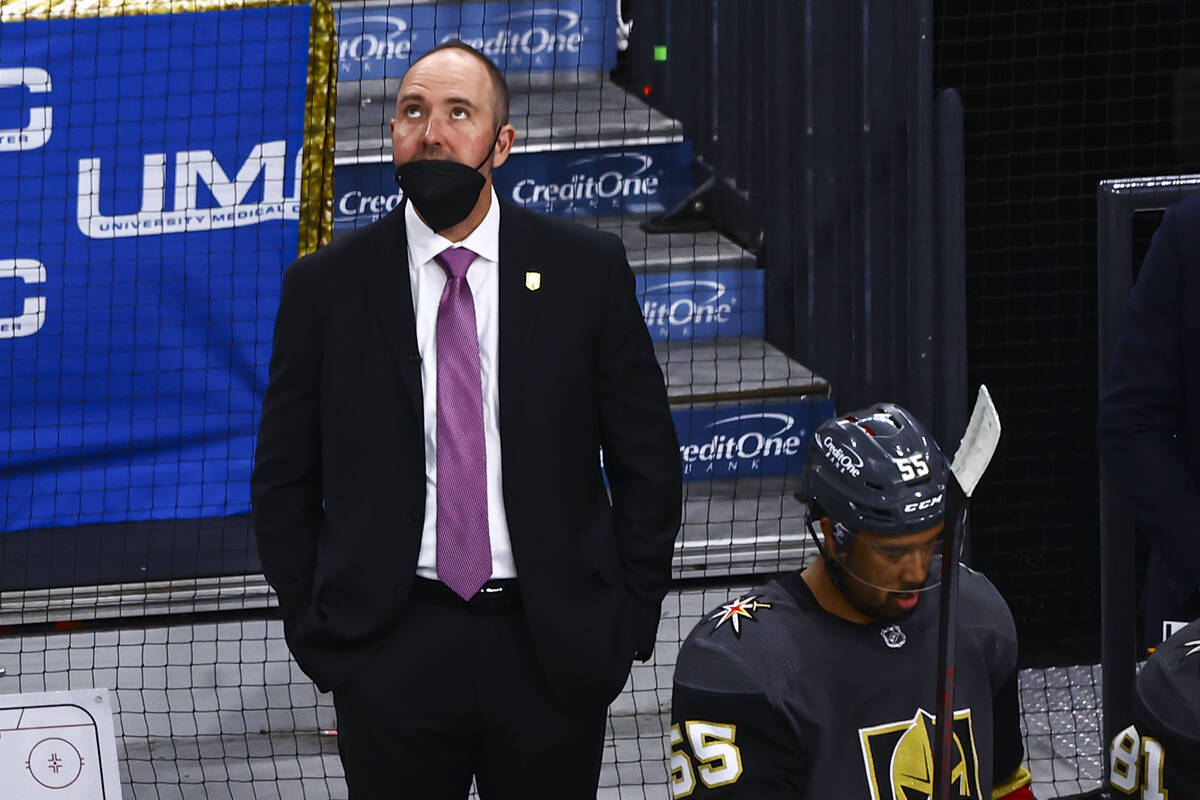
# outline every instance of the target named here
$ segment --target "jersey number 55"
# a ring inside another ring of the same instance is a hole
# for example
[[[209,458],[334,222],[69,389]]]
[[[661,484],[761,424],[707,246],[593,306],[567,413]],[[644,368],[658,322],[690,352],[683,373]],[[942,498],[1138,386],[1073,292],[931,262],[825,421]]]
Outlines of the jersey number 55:
[[[689,797],[697,788],[697,780],[706,787],[711,789],[734,783],[742,776],[742,763],[740,750],[736,744],[736,726],[699,720],[688,720],[683,723],[686,739],[678,723],[670,727],[671,747],[671,790],[673,798]],[[694,767],[692,755],[699,764]]]

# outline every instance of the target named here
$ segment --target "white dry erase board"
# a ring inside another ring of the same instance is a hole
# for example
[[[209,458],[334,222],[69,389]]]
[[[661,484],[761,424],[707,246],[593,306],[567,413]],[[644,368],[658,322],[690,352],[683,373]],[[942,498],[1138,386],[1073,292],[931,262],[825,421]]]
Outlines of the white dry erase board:
[[[72,691],[0,695],[0,785],[4,800],[120,800],[121,793],[109,693],[105,688]]]

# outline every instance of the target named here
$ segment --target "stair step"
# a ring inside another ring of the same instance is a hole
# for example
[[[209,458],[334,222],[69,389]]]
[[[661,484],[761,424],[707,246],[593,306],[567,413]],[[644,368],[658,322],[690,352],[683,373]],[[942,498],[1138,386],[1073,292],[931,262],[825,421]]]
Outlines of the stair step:
[[[725,268],[748,269],[756,267],[756,258],[754,254],[715,231],[657,234],[647,234],[640,226],[643,216],[627,215],[602,217],[576,217],[576,222],[616,234],[623,240],[631,267],[637,272],[675,272],[686,270]]]
[[[794,475],[802,472],[812,432],[825,420],[834,415],[832,401],[822,397],[794,398],[744,398],[718,403],[673,407],[672,417],[679,443],[684,482]]]
[[[613,83],[604,70],[565,70],[532,72],[524,71],[509,73],[505,76],[510,92],[510,99],[529,93],[562,91],[595,90],[604,85]],[[339,108],[365,107],[381,104],[387,115],[383,118],[384,122],[394,113],[394,103],[403,77],[395,76],[386,78],[343,79],[337,83],[337,104]]]
[[[529,75],[568,76],[576,72],[600,75],[616,66],[618,10],[610,0],[574,0],[564,8],[544,3],[533,9],[523,0],[378,0],[335,2],[339,54],[338,77],[343,83],[363,79],[400,78],[413,62],[438,44],[451,39],[461,39],[495,61],[515,89]]]
[[[623,146],[667,143],[683,141],[683,130],[681,124],[628,93],[610,80],[598,86],[538,91],[513,96],[510,116],[518,131],[518,140],[523,140],[527,150],[572,150],[587,147]]]
[[[514,155],[493,176],[498,197],[536,212],[574,218],[629,214],[643,216],[662,213],[684,201],[693,190],[693,155],[690,143],[683,142],[635,147],[529,152]]]
[[[536,212],[571,217],[582,222],[593,220],[599,215],[656,215],[679,204],[692,190],[692,150],[687,142],[634,148],[605,148],[577,151],[515,153],[494,175],[496,196]],[[335,165],[334,224],[337,233],[372,223],[399,205],[402,196],[394,180],[394,171],[390,155],[385,159]]]
[[[757,268],[753,254],[715,232],[646,234],[636,222],[636,216],[592,218],[587,221],[599,228],[619,235],[625,243],[627,257],[635,274],[638,299],[653,340],[678,342],[686,340],[761,336],[764,331],[764,273]]]
[[[681,269],[673,273],[644,273],[634,276],[638,300],[652,340],[670,342],[756,336],[764,333],[764,295],[762,271],[753,269],[736,269],[693,271]]]
[[[684,141],[682,125],[607,80],[599,85],[571,84],[547,88],[537,87],[530,92],[511,95],[510,122],[518,129],[513,154],[521,153],[609,147],[634,147],[675,143]],[[400,82],[388,80],[365,80],[338,89],[339,94],[336,115],[335,162],[340,164],[389,162],[391,158],[391,144],[388,122],[394,115],[395,89]]]
[[[656,355],[665,375],[669,401],[673,404],[709,403],[757,398],[819,396],[828,396],[829,384],[810,369],[793,360],[776,347],[757,337],[738,337],[729,339],[665,341],[655,343]]]
[[[682,528],[676,540],[673,571],[676,578],[736,574],[766,574],[800,567],[816,550],[804,527],[806,506],[794,497],[799,475],[685,483]]]

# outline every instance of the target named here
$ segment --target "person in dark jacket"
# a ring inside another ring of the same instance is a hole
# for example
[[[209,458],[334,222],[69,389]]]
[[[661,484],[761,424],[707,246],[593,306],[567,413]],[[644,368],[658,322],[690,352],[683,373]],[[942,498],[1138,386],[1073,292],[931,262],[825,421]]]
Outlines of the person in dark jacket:
[[[634,659],[647,660],[654,644],[681,514],[681,466],[664,381],[635,294],[635,281],[619,238],[498,202],[490,176],[510,155],[514,139],[503,76],[483,54],[452,41],[415,60],[401,83],[392,128],[394,159],[406,202],[385,218],[293,263],[284,278],[252,483],[255,530],[264,573],[278,594],[287,642],[299,666],[335,700],[339,747],[352,800],[403,797],[462,800],[473,780],[484,800],[533,797],[595,798],[609,703],[624,686]]]
[[[1152,242],[1130,296],[1101,393],[1097,438],[1104,469],[1111,478],[1110,485],[1127,492],[1132,501],[1138,527],[1152,545],[1146,577],[1145,639],[1151,647],[1200,614],[1200,416],[1195,414],[1200,402],[1200,240],[1200,194],[1169,208]]]

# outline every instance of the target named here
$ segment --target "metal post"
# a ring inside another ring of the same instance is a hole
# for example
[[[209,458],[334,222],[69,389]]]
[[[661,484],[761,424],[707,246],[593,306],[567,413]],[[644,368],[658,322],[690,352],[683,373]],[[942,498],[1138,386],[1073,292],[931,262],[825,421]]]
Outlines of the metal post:
[[[934,415],[930,421],[935,438],[945,450],[952,451],[967,423],[966,289],[965,218],[965,165],[962,100],[956,90],[942,90],[936,97],[934,109],[935,144],[934,151],[935,180],[936,274],[936,305],[934,364]],[[970,540],[963,542],[962,560],[969,563]]]
[[[1101,566],[1101,654],[1102,662],[1103,744],[1106,748],[1116,733],[1131,722],[1137,645],[1135,612],[1136,606],[1135,541],[1134,526],[1127,502],[1101,466],[1099,498],[1100,502]],[[1098,194],[1098,271],[1097,275],[1099,346],[1099,381],[1103,385],[1110,355],[1118,333],[1120,319],[1131,285],[1132,212],[1124,198],[1101,184]]]
[[[1135,562],[1135,523],[1132,509],[1118,482],[1106,475],[1102,465],[1100,480],[1101,595],[1101,636],[1103,725],[1104,745],[1132,721],[1133,690],[1138,649],[1135,613],[1137,597]],[[1097,275],[1099,364],[1100,380],[1103,384],[1132,282],[1132,220],[1135,212],[1161,209],[1200,189],[1200,175],[1104,181],[1097,190],[1098,230],[1098,268]]]
[[[935,302],[933,216],[933,65],[933,0],[920,0],[916,5],[915,56],[915,83],[910,89],[912,107],[909,121],[911,170],[910,185],[911,241],[908,249],[909,293],[907,380],[897,375],[897,382],[904,385],[913,411],[923,420],[933,420],[935,405]]]

